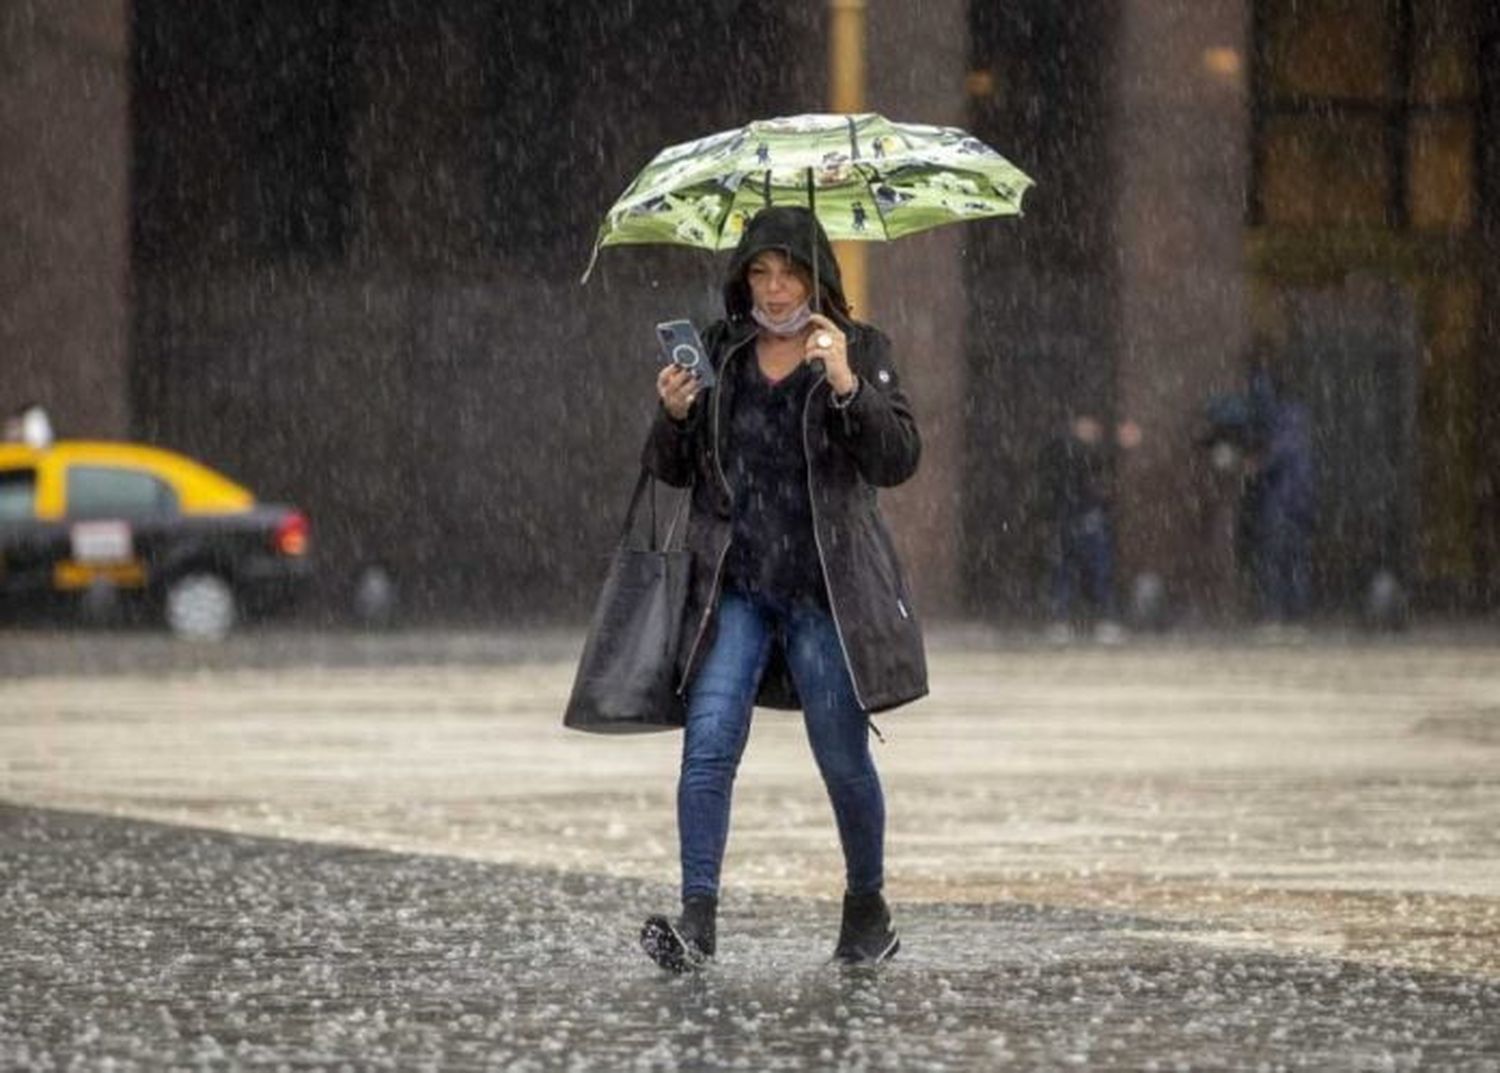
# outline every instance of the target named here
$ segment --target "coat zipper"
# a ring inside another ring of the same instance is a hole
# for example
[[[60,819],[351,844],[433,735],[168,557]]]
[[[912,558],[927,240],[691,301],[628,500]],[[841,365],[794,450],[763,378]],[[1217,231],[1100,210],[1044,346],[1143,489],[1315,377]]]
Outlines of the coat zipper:
[[[854,694],[862,710],[868,711],[859,687],[840,622],[832,585],[830,581],[823,547],[819,533],[819,521],[814,488],[814,477],[808,432],[808,418],[811,408],[813,395],[819,386],[828,384],[825,374],[817,380],[809,392],[804,405],[803,424],[804,453],[808,476],[808,493],[813,523],[813,533],[831,613]]]
[[[732,541],[732,536],[724,545],[716,565],[712,587],[686,660],[683,664],[683,671],[676,690],[679,695],[685,690],[700,645],[716,604],[721,583],[723,570]],[[720,366],[720,388],[714,392],[711,420],[711,443],[714,467],[726,494],[732,503],[733,492],[722,469],[719,436],[721,401],[729,362],[736,352],[756,336],[752,335],[731,346]]]

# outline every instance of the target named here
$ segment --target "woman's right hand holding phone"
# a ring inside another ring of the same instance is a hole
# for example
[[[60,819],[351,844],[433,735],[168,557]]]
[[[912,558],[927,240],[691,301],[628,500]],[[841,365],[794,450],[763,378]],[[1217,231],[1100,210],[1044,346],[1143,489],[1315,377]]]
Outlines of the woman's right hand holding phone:
[[[697,393],[698,385],[696,378],[689,371],[674,363],[669,363],[662,368],[657,378],[657,391],[662,403],[668,414],[672,419],[680,422],[686,420]]]

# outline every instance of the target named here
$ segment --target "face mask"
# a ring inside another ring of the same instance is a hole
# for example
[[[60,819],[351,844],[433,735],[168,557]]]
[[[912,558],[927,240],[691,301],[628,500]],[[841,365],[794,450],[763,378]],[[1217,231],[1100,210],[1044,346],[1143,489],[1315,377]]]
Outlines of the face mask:
[[[804,302],[779,321],[774,320],[759,307],[752,308],[751,314],[756,323],[762,328],[775,335],[785,337],[793,336],[801,332],[811,320],[811,310],[808,302]]]

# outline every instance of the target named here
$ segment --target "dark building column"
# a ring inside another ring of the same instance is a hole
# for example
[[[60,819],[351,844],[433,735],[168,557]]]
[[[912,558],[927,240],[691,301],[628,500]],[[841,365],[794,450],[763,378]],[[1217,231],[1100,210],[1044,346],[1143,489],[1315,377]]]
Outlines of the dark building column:
[[[1248,333],[1247,286],[1243,244],[1248,156],[1249,0],[1205,0],[1192,4],[1163,4],[1150,0],[1128,0],[1123,4],[1112,93],[1115,198],[1115,270],[1118,281],[1116,416],[1138,421],[1145,435],[1140,447],[1126,455],[1120,472],[1119,534],[1121,588],[1144,570],[1162,574],[1174,599],[1193,608],[1202,601],[1204,561],[1224,561],[1205,545],[1207,529],[1195,498],[1193,431],[1207,396],[1237,386]]]
[[[966,382],[959,415],[965,435],[962,568],[966,609],[983,616],[1030,617],[1045,613],[1050,526],[1039,514],[1038,457],[1074,413],[1110,414],[1114,404],[1114,339],[1116,315],[1112,226],[1114,180],[1110,150],[1111,74],[1119,11],[1115,0],[1087,0],[1065,5],[1043,0],[1018,0],[1004,4],[971,4],[969,15],[973,68],[968,83],[972,130],[1033,177],[1022,217],[974,223],[959,229],[967,297]]]
[[[1476,400],[1478,451],[1477,529],[1475,543],[1478,591],[1481,606],[1492,610],[1500,601],[1500,252],[1500,144],[1500,7],[1482,3],[1476,7],[1477,29],[1476,41],[1480,95],[1477,132],[1478,198],[1477,235],[1482,293],[1477,358]]]
[[[964,356],[966,298],[961,261],[969,236],[963,224],[870,247],[868,254],[871,309],[855,313],[887,330],[896,344],[898,361],[921,426],[924,444],[920,473],[911,482],[885,497],[887,514],[924,614],[946,616],[960,610],[959,536],[964,485],[964,411],[968,385]],[[914,5],[893,0],[871,0],[868,12],[868,108],[894,120],[964,126],[966,119],[964,90],[967,2],[948,0]],[[1004,226],[988,220],[971,226]]]
[[[122,0],[35,0],[0,5],[0,236],[0,411],[34,400],[49,408],[62,435],[119,436],[127,426],[129,106],[126,3]]]

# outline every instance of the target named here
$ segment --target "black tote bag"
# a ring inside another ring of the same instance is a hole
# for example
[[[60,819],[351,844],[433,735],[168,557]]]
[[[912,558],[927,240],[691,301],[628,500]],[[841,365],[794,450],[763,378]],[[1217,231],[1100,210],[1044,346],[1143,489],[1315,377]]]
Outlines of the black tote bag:
[[[690,552],[672,543],[688,499],[685,495],[664,541],[657,547],[654,488],[649,540],[643,548],[634,532],[637,512],[651,478],[643,468],[632,498],[622,533],[597,602],[564,717],[564,727],[595,733],[635,733],[679,728],[685,723],[685,703],[675,690],[676,654],[690,576]]]

